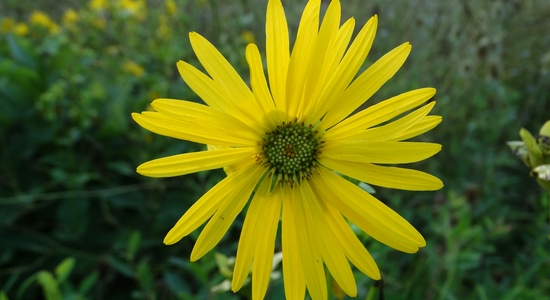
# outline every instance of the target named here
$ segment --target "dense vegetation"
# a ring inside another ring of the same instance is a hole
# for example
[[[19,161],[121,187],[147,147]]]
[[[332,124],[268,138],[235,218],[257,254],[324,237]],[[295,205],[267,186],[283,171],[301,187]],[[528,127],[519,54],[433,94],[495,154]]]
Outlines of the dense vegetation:
[[[189,45],[187,32],[198,31],[219,48],[245,78],[249,78],[243,48],[253,40],[263,49],[266,0],[217,1],[213,0],[173,0],[57,1],[53,7],[45,1],[5,0],[0,5],[0,299],[233,299],[248,299],[248,289],[232,294],[223,281],[231,276],[231,258],[235,253],[243,218],[239,218],[220,244],[196,264],[188,261],[197,231],[172,247],[161,244],[164,236],[178,218],[199,196],[225,176],[222,170],[166,179],[145,178],[135,173],[135,166],[153,158],[200,149],[205,146],[154,135],[134,124],[129,113],[143,111],[154,98],[163,97],[200,101],[179,77],[174,63],[181,59],[199,67]],[[420,139],[441,143],[444,151],[426,161],[412,166],[439,176],[446,185],[441,191],[420,193],[376,188],[377,197],[408,219],[425,237],[429,245],[414,255],[402,254],[357,232],[383,271],[385,299],[545,299],[550,293],[550,255],[549,198],[507,147],[505,141],[518,140],[521,126],[535,133],[550,115],[550,4],[544,0],[473,0],[433,1],[341,0],[346,19],[353,16],[361,26],[374,14],[379,14],[379,32],[365,67],[400,43],[410,41],[414,50],[403,68],[366,105],[415,88],[430,86],[437,88],[435,114],[443,115],[443,123]],[[283,1],[291,30],[294,34],[304,1]],[[280,267],[274,273],[268,298],[283,299]],[[360,299],[364,299],[372,285],[372,280],[356,271]]]

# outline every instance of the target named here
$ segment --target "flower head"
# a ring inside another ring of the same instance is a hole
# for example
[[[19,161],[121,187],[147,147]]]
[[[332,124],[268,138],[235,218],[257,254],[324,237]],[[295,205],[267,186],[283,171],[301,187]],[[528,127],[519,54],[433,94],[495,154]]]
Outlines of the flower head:
[[[30,18],[29,23],[35,25],[45,28],[51,33],[58,33],[60,30],[59,25],[54,21],[46,14],[40,11],[33,11],[30,16]]]
[[[432,175],[413,170],[382,165],[417,162],[435,154],[442,148],[439,144],[403,141],[430,130],[440,123],[441,116],[427,116],[436,102],[427,103],[435,93],[434,88],[424,88],[404,93],[351,115],[360,106],[397,72],[409,54],[411,46],[406,42],[385,55],[356,77],[373,43],[378,20],[375,15],[362,28],[350,45],[355,19],[340,22],[341,8],[338,0],[331,2],[320,25],[320,0],[310,0],[304,10],[294,45],[291,52],[287,23],[280,0],[270,0],[267,7],[266,42],[267,80],[258,48],[252,43],[245,49],[250,71],[251,90],[229,63],[211,43],[197,33],[190,33],[191,45],[208,76],[186,62],[180,61],[177,66],[183,79],[204,101],[206,105],[181,100],[157,99],[151,104],[156,111],[132,115],[135,121],[143,127],[158,134],[214,146],[207,151],[175,155],[146,162],[137,168],[138,173],[153,177],[177,176],[205,170],[231,167],[227,177],[202,196],[181,218],[165,237],[165,244],[174,244],[208,221],[197,241],[191,255],[191,261],[198,260],[218,243],[239,213],[251,198],[238,246],[232,285],[234,291],[241,289],[252,266],[252,290],[254,299],[263,299],[267,290],[278,224],[281,219],[284,285],[287,299],[304,299],[306,288],[313,299],[327,299],[325,267],[348,295],[355,297],[357,290],[349,262],[374,280],[381,279],[376,263],[348,225],[347,219],[378,241],[403,252],[413,253],[426,244],[422,235],[402,217],[368,193],[335,173],[340,173],[375,185],[406,190],[436,190],[443,186],[441,181]]]

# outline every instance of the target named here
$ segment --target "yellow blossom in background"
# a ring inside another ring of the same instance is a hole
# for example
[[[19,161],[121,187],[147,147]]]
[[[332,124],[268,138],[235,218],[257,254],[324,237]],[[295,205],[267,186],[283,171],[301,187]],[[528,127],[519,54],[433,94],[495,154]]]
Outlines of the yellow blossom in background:
[[[90,21],[92,25],[93,26],[99,29],[104,29],[106,27],[106,23],[107,23],[106,19],[102,17],[96,17],[98,18],[94,18]]]
[[[160,15],[159,18],[159,27],[158,25],[156,32],[156,36],[161,40],[169,41],[172,37],[172,30],[168,24],[168,18],[164,15]]]
[[[260,52],[255,44],[249,44],[245,50],[250,72],[250,88],[213,44],[196,32],[189,33],[191,45],[205,72],[181,60],[176,64],[182,78],[207,105],[184,100],[158,99],[151,103],[156,112],[133,113],[132,117],[139,125],[157,134],[208,145],[209,150],[175,155],[146,162],[137,167],[137,173],[152,177],[173,177],[208,170],[231,167],[228,176],[204,194],[177,222],[163,240],[166,245],[174,244],[206,223],[191,253],[191,261],[197,261],[218,244],[237,216],[249,203],[238,245],[232,280],[232,291],[239,291],[252,269],[252,299],[263,299],[268,288],[279,222],[281,227],[283,277],[286,299],[305,299],[306,289],[313,300],[328,299],[326,270],[348,296],[357,296],[357,289],[351,265],[376,281],[382,277],[374,260],[350,227],[350,221],[374,239],[402,252],[414,253],[426,245],[424,238],[410,223],[382,202],[356,185],[338,175],[342,174],[373,185],[412,191],[439,190],[444,184],[434,175],[393,165],[413,163],[429,158],[441,150],[441,144],[407,141],[434,128],[441,122],[441,117],[428,115],[436,103],[428,101],[436,94],[434,88],[421,88],[400,94],[353,114],[399,70],[411,51],[410,43],[403,43],[380,58],[358,75],[373,43],[378,23],[377,16],[373,16],[359,31],[352,42],[355,24],[354,18],[341,22],[340,0],[331,0],[320,25],[321,0],[310,0],[304,9],[294,44],[290,42],[287,22],[281,0],[269,0],[266,21],[266,48],[267,78]]]
[[[51,33],[57,33],[60,31],[60,27],[46,14],[42,12],[38,11],[33,11],[30,16],[29,21],[30,24],[42,27],[47,29]]]
[[[7,33],[11,32],[15,26],[16,23],[14,19],[7,17],[5,19],[4,17],[0,23],[0,32],[4,34]]]
[[[93,10],[97,11],[101,10],[105,10],[107,8],[106,4],[106,0],[91,0],[89,3],[89,7]]]
[[[19,36],[24,36],[28,34],[29,30],[28,26],[24,23],[19,22],[19,23],[16,24],[12,31],[13,31],[13,33]]]
[[[244,30],[241,34],[241,38],[248,44],[253,43],[255,44],[256,43],[254,34],[250,31],[248,30]]]
[[[67,27],[74,25],[79,18],[78,13],[73,9],[69,9],[63,14],[62,19],[63,25]]]
[[[177,6],[175,2],[175,0],[166,0],[165,3],[166,10],[169,15],[174,17],[177,11]]]
[[[146,4],[145,0],[120,0],[117,6],[119,10],[119,14],[124,17],[132,17],[139,21],[145,20],[146,14]]]
[[[131,60],[127,60],[123,63],[122,67],[123,71],[127,73],[131,74],[137,77],[140,77],[144,75],[145,73],[144,69],[138,64]]]

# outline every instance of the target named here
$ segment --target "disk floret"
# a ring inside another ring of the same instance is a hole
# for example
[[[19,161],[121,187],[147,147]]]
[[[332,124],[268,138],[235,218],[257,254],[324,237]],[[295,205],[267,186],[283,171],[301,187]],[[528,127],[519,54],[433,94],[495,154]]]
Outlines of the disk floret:
[[[267,160],[267,164],[274,172],[287,178],[302,178],[310,173],[315,167],[316,157],[318,153],[320,143],[320,139],[312,125],[307,125],[303,123],[294,122],[280,124],[275,130],[267,133],[262,147],[264,156]]]

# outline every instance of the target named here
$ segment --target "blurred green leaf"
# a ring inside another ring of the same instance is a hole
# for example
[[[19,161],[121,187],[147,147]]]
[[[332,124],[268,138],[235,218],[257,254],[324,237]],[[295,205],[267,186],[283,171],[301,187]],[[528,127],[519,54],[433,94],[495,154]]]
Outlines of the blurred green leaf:
[[[54,277],[50,272],[42,271],[37,274],[37,282],[42,286],[44,298],[47,300],[58,300],[62,299],[61,291],[60,291],[58,283]]]
[[[148,293],[153,293],[154,291],[154,287],[153,276],[148,262],[145,258],[144,260],[141,260],[137,267],[136,271],[136,275],[139,282],[142,288]]]
[[[94,271],[86,276],[80,283],[78,288],[78,292],[83,295],[85,295],[90,292],[97,282],[99,278],[99,272],[95,270]]]
[[[134,274],[131,267],[125,262],[116,258],[112,256],[107,257],[107,262],[110,266],[121,274],[127,277],[132,278]]]
[[[132,231],[128,239],[126,250],[127,250],[127,259],[131,261],[132,260],[133,260],[136,254],[139,249],[141,242],[141,233],[138,231]]]
[[[55,268],[55,272],[58,283],[61,284],[65,282],[65,281],[71,273],[74,267],[76,261],[74,257],[69,257],[65,259]]]

